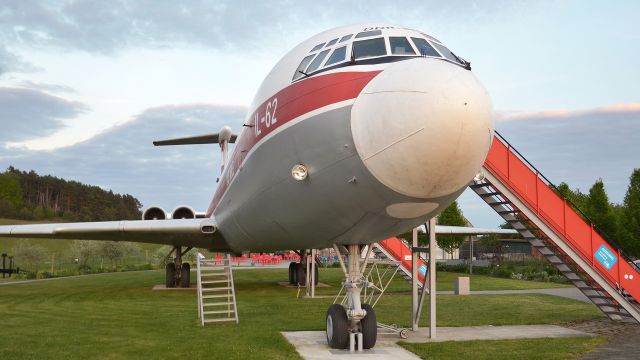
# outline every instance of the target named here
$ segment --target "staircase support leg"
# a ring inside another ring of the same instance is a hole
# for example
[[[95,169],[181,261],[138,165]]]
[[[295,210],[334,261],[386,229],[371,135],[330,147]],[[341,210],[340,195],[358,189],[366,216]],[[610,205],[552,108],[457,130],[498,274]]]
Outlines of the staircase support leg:
[[[412,330],[417,331],[419,326],[418,321],[418,305],[419,301],[418,296],[418,261],[419,253],[412,252]],[[418,247],[418,228],[414,228],[412,232],[412,247],[414,248]]]

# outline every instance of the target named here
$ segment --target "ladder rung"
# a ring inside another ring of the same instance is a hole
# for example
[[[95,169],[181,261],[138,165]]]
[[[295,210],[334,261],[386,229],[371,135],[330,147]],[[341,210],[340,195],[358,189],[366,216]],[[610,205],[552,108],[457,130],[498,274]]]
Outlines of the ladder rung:
[[[204,288],[200,289],[204,292],[205,291],[218,291],[229,290],[232,288],[230,287],[219,287],[217,288]]]
[[[202,321],[205,323],[219,322],[232,321],[236,321],[236,319],[234,318],[217,318],[215,319],[206,319]]]
[[[227,283],[231,281],[229,280],[212,280],[208,281],[201,281],[201,284],[205,284],[222,283]]]
[[[203,295],[202,297],[203,299],[218,298],[230,298],[231,296],[231,294],[226,294],[228,295]]]
[[[235,309],[231,309],[229,310],[221,310],[205,311],[201,312],[205,315],[217,314],[234,313],[235,311]]]
[[[233,302],[218,302],[216,303],[203,303],[203,306],[218,306],[229,305],[233,305]]]
[[[226,270],[230,267],[228,266],[201,266],[200,268],[201,272],[203,270]]]

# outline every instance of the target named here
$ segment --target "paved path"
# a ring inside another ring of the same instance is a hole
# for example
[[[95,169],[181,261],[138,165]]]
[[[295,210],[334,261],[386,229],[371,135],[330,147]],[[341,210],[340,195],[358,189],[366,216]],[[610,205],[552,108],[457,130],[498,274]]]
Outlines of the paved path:
[[[630,323],[615,322],[608,319],[597,319],[584,322],[569,324],[568,327],[573,329],[607,337],[608,343],[598,348],[594,351],[580,358],[582,360],[598,360],[602,359],[615,360],[636,360],[640,358],[640,324]]]
[[[469,292],[473,295],[493,294],[495,295],[518,294],[545,294],[558,296],[589,303],[591,302],[580,290],[574,287],[569,287],[567,288],[559,288],[537,289],[515,290],[496,290],[474,291]],[[455,293],[452,291],[438,291],[437,294],[450,295]]]
[[[481,340],[490,340],[539,338],[594,336],[576,329],[570,329],[554,325],[528,325],[524,326],[486,326],[464,327],[442,327],[437,329],[437,338],[433,340],[427,339],[428,329],[422,329],[417,332],[410,332],[407,342],[422,343],[427,342]],[[282,332],[283,336],[296,347],[297,352],[305,359],[310,360],[337,359],[343,358],[348,359],[355,358],[409,360],[419,359],[419,357],[396,344],[401,339],[394,335],[379,335],[375,348],[358,353],[351,353],[347,350],[336,350],[328,347],[324,331],[300,331],[298,332]]]

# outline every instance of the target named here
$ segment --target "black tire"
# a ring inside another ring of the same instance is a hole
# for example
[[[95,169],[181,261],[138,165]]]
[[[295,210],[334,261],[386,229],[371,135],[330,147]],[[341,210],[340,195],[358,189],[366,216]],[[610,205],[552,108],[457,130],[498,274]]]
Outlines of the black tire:
[[[306,266],[301,263],[296,263],[296,273],[295,284],[301,286],[306,286]]]
[[[180,287],[183,288],[189,288],[190,286],[190,264],[188,263],[183,263],[181,266],[181,270]]]
[[[346,349],[349,345],[349,323],[345,309],[343,306],[336,304],[332,304],[328,309],[326,317],[326,332],[327,342],[330,347],[336,349]]]
[[[168,263],[166,266],[166,288],[174,288],[175,286],[175,274],[176,268],[174,263]]]
[[[369,349],[374,347],[376,343],[377,337],[377,322],[375,313],[373,308],[368,304],[362,304],[361,307],[365,310],[367,314],[360,322],[360,328],[363,335],[363,349]]]
[[[289,284],[294,285],[296,285],[296,262],[291,262],[289,266]]]

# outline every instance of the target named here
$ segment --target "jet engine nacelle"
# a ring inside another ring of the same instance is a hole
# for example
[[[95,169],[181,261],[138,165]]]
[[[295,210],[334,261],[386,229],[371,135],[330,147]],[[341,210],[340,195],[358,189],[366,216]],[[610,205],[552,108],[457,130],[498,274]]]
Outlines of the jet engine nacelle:
[[[142,220],[164,220],[168,217],[167,216],[166,212],[160,207],[156,206],[152,206],[144,210],[142,217]]]
[[[171,214],[172,219],[191,219],[196,218],[196,212],[189,206],[186,205],[182,205],[177,207],[172,211],[172,216]]]

